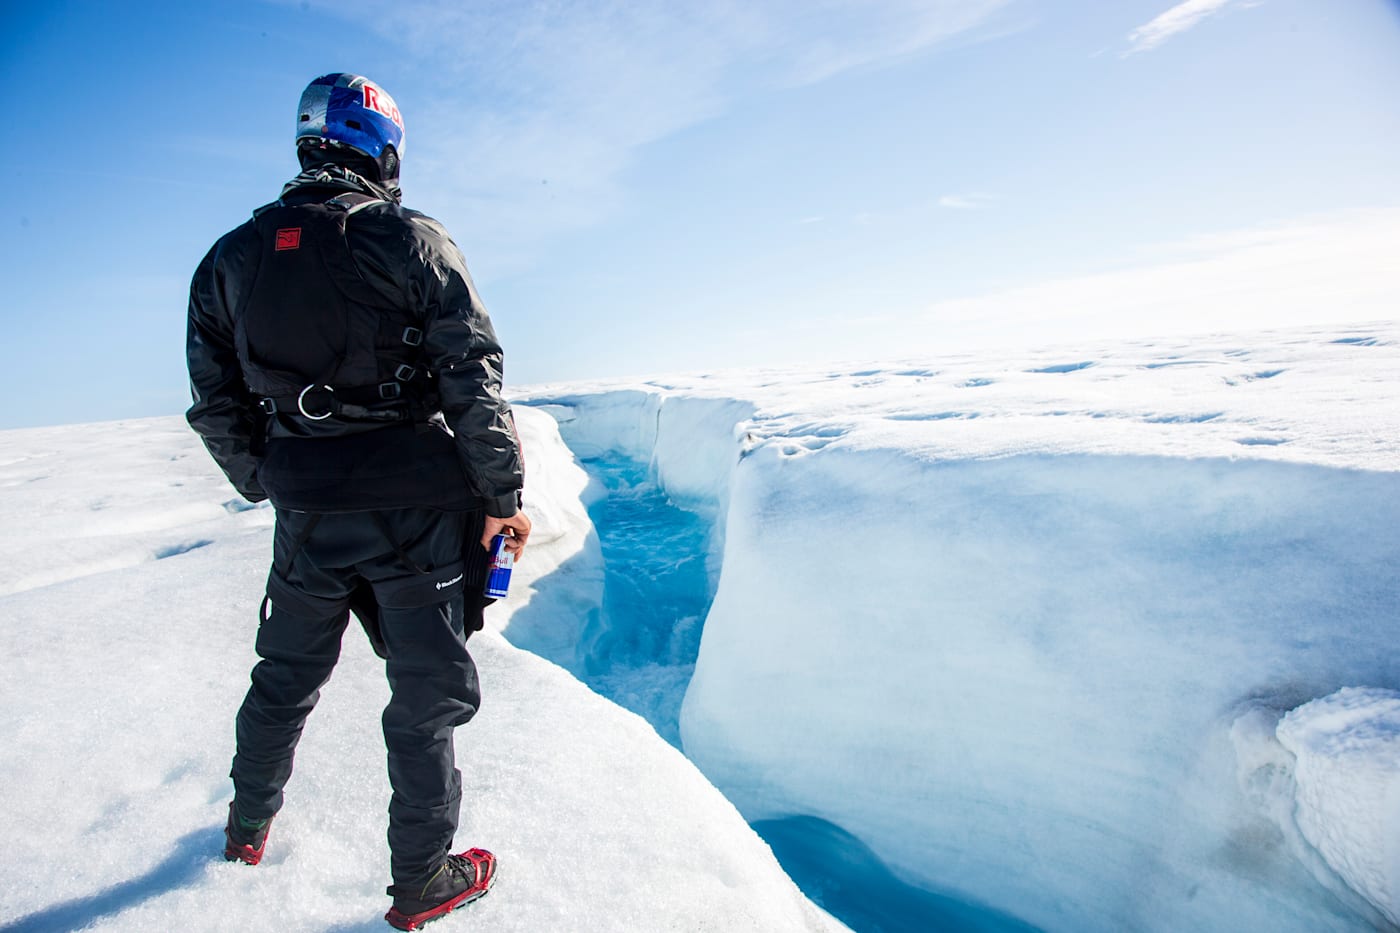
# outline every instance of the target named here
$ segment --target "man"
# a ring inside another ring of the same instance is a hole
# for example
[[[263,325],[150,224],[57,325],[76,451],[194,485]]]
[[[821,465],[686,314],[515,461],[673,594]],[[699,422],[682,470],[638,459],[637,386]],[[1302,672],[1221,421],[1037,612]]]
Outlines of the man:
[[[385,919],[408,931],[486,893],[495,877],[495,858],[483,849],[448,854],[458,822],[461,787],[454,761],[453,730],[473,717],[479,702],[476,671],[464,641],[481,623],[485,546],[498,533],[518,556],[531,530],[520,505],[523,469],[513,418],[501,392],[502,351],[459,252],[437,221],[400,206],[399,167],[404,135],[399,109],[383,89],[358,75],[334,74],[314,79],[301,98],[295,139],[302,172],[284,187],[281,198],[217,241],[193,276],[189,313],[187,351],[194,401],[187,418],[239,493],[252,502],[270,498],[276,515],[272,562],[256,645],[260,658],[238,717],[225,857],[256,866],[265,852],[270,822],[280,808],[300,732],[335,664],[352,607],[385,660],[392,696],[382,715],[392,793],[389,817],[393,905]]]

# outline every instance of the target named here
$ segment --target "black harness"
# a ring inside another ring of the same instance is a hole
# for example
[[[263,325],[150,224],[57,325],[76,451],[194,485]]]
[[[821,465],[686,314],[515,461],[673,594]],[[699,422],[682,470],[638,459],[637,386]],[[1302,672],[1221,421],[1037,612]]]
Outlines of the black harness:
[[[246,382],[263,413],[315,422],[333,418],[364,422],[391,422],[426,419],[432,380],[420,357],[424,333],[398,296],[384,294],[361,274],[346,242],[349,217],[383,200],[367,193],[350,192],[319,202],[288,204],[280,199],[253,212],[261,245],[257,275],[235,318],[235,341]]]

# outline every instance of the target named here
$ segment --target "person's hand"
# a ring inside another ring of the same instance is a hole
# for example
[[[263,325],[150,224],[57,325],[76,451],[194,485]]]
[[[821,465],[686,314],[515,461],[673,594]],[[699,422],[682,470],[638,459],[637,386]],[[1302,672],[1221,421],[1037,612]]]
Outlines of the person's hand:
[[[515,515],[509,518],[499,518],[486,515],[482,545],[486,550],[490,548],[492,539],[498,534],[506,534],[505,548],[515,560],[519,559],[531,531],[531,521],[523,511],[517,511]]]

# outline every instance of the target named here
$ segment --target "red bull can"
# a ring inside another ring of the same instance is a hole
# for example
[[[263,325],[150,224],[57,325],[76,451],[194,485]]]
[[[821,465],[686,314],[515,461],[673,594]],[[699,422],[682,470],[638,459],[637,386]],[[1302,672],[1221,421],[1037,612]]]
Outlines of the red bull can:
[[[498,533],[492,540],[490,551],[490,560],[484,594],[490,598],[500,599],[507,596],[513,564],[514,555],[505,548],[506,536]]]

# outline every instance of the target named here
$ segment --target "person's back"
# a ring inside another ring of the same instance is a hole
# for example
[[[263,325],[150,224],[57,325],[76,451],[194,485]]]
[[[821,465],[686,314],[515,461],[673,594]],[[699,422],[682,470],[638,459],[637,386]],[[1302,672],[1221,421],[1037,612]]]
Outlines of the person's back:
[[[397,178],[403,139],[402,118],[390,96],[362,77],[340,74],[316,79],[304,92],[298,112],[297,150],[303,169],[276,200],[215,243],[192,280],[187,351],[194,402],[187,417],[237,490],[252,502],[268,498],[276,508],[273,560],[256,644],[261,660],[239,714],[225,857],[252,865],[261,861],[271,820],[280,808],[301,729],[336,661],[351,607],[385,660],[392,696],[383,718],[393,796],[390,806],[392,925],[410,930],[486,892],[494,876],[495,858],[482,849],[449,856],[462,790],[453,758],[452,731],[472,717],[479,702],[476,673],[464,640],[481,623],[487,541],[501,533],[518,556],[531,527],[518,502],[523,476],[513,420],[501,392],[501,349],[458,250],[438,223],[400,205]]]

